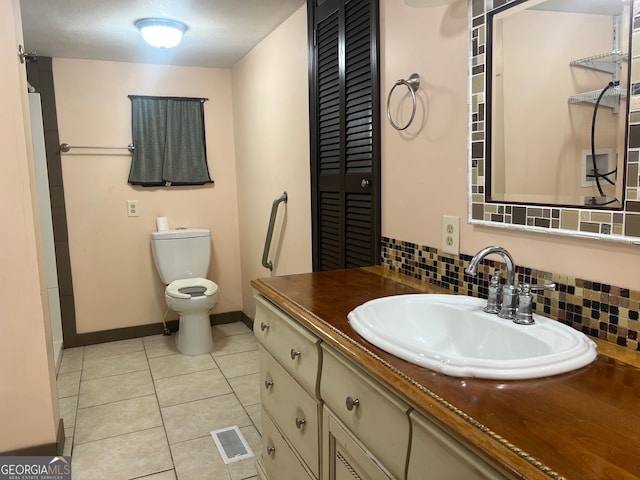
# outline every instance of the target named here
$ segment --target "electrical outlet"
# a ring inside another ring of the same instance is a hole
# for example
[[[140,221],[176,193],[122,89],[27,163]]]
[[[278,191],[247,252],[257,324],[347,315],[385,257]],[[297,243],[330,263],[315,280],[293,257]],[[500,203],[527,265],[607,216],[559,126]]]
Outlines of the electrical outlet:
[[[443,217],[442,232],[442,252],[457,255],[459,254],[459,217],[445,215]]]
[[[139,216],[138,205],[138,201],[136,200],[130,200],[128,201],[127,202],[127,211],[128,217],[137,217]]]

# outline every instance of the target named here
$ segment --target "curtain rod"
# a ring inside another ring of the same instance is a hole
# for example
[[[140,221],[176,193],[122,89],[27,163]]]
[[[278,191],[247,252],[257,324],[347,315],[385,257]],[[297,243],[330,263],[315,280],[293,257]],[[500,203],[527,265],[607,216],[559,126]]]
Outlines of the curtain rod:
[[[164,96],[156,96],[134,95],[128,95],[129,99],[139,98],[156,99],[179,100],[177,101],[199,101],[204,102],[209,100],[208,98],[200,97],[186,97]]]

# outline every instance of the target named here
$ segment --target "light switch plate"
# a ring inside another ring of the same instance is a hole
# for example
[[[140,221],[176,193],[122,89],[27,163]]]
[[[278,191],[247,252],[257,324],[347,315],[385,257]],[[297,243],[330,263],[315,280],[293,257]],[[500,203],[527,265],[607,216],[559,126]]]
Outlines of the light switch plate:
[[[459,226],[460,220],[458,216],[443,215],[442,232],[442,252],[457,255],[459,254]]]

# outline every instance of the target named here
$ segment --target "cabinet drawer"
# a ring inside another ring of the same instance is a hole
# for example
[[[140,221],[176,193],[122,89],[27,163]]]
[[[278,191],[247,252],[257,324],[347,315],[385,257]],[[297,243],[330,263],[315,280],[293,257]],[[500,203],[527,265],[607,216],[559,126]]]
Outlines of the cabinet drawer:
[[[275,426],[271,420],[268,413],[262,410],[262,423],[263,453],[260,461],[267,477],[271,480],[313,480],[313,476],[308,473],[304,466],[295,454],[288,443]]]
[[[416,411],[412,411],[410,417],[413,429],[408,469],[407,480],[424,480],[428,479],[441,480],[455,480],[459,479],[472,480],[504,480],[511,477],[506,476],[432,422]]]
[[[256,295],[256,315],[254,323],[254,333],[257,339],[300,384],[311,395],[318,400],[318,375],[320,363],[320,340],[261,296]]]
[[[286,436],[314,474],[319,476],[319,404],[299,386],[288,373],[261,345],[259,349],[261,377],[261,398],[263,407],[271,416],[282,432]]]
[[[383,387],[364,376],[361,372],[346,364],[342,357],[323,344],[323,360],[320,386],[321,396],[325,403],[333,412],[376,458],[397,478],[404,478],[409,441],[410,426],[407,414],[409,407],[386,391]]]

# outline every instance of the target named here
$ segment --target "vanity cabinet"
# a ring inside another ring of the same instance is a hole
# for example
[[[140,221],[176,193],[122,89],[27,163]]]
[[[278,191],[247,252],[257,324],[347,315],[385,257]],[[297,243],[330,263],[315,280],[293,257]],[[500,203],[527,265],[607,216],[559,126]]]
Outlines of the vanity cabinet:
[[[254,332],[259,342],[262,419],[263,453],[256,463],[260,480],[449,480],[495,480],[511,478],[487,462],[470,447],[457,440],[393,392],[389,390],[331,346],[327,344],[265,298],[257,294]]]

